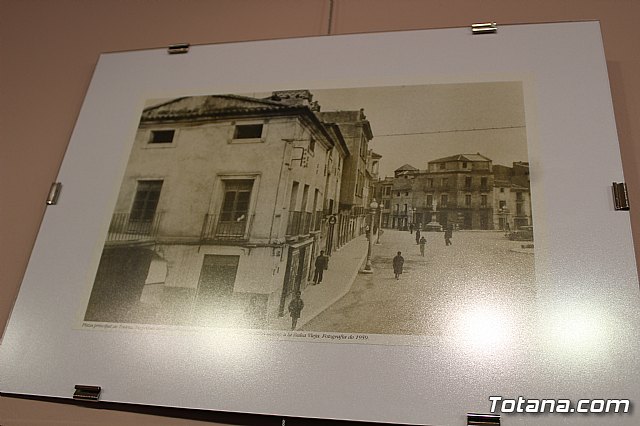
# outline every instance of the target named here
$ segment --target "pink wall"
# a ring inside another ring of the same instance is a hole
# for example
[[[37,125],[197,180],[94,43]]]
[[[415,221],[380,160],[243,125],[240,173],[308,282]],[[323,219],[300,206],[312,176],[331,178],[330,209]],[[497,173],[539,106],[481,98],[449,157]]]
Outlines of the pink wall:
[[[2,134],[0,141],[0,327],[4,327],[19,288],[45,208],[44,202],[50,185],[55,179],[96,62],[101,52],[154,48],[180,42],[195,44],[333,34],[467,26],[473,23],[491,21],[503,24],[590,20],[601,20],[625,176],[632,205],[640,206],[640,53],[635,26],[640,18],[640,1],[570,0],[563,1],[487,0],[480,2],[465,0],[272,0],[95,0],[0,0],[0,127]],[[209,424],[226,424],[238,419],[215,413],[190,413],[185,410],[147,409],[139,413],[90,409],[66,404],[1,397],[0,402],[0,425],[87,425],[185,425],[202,423],[194,420],[179,420],[169,416],[180,416],[205,420]],[[636,254],[640,253],[640,215],[634,214],[632,220]],[[245,419],[243,424],[280,424],[275,420]]]

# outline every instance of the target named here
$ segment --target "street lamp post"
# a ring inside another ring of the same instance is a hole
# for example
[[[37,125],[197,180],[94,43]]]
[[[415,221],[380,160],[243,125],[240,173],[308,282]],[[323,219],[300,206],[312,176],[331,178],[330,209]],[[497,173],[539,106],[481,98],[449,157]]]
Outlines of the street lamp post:
[[[383,203],[381,202],[378,206],[378,225],[376,239],[376,245],[380,245],[380,238],[382,218],[382,211]]]
[[[374,198],[370,205],[369,216],[370,220],[369,221],[369,230],[367,238],[368,240],[368,246],[366,262],[364,269],[360,272],[367,274],[373,273],[373,269],[371,263],[372,236],[373,228],[373,215],[375,211],[378,207],[378,204]]]

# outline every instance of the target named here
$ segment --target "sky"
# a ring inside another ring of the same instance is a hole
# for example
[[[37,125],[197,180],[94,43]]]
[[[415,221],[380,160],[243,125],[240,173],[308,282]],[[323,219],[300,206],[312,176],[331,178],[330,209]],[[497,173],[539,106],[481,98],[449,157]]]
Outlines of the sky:
[[[470,154],[479,153],[493,160],[493,164],[511,165],[515,161],[528,161],[523,92],[522,82],[490,82],[485,83],[435,84],[430,85],[324,90],[312,90],[314,101],[318,101],[322,111],[363,109],[372,129],[374,137],[369,147],[382,156],[380,164],[380,177],[392,176],[394,170],[407,163],[419,169],[426,169],[429,161],[456,154]]]
[[[493,163],[509,166],[516,161],[528,161],[523,88],[522,81],[502,81],[496,82],[440,84],[332,89],[310,89],[314,101],[318,102],[322,111],[351,110],[363,109],[374,135],[369,147],[382,156],[379,167],[380,177],[393,176],[393,171],[407,163],[424,171],[429,161],[458,154],[481,154],[491,159]],[[270,92],[242,94],[246,96],[261,98],[271,96]],[[147,105],[156,104],[162,100],[149,100]],[[303,89],[299,88],[278,88],[276,90]]]

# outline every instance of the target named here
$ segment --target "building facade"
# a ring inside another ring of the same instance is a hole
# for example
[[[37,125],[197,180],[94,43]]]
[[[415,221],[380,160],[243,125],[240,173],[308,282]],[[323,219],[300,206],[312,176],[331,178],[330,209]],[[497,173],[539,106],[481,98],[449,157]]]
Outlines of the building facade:
[[[434,231],[439,231],[446,228],[474,230],[513,230],[525,226],[532,225],[532,214],[528,162],[514,162],[511,167],[493,164],[492,160],[479,154],[460,154],[429,161],[426,170],[420,170],[408,164],[395,170],[393,179],[387,179],[380,183],[380,191],[390,191],[390,220],[384,223],[393,228],[405,230],[411,227]]]
[[[318,115],[323,122],[334,124],[338,127],[346,143],[349,155],[345,160],[342,172],[342,186],[340,192],[338,223],[339,237],[338,246],[344,245],[348,241],[365,232],[367,221],[367,211],[369,203],[368,197],[370,174],[368,170],[369,144],[373,137],[371,126],[365,115],[364,109],[354,111],[333,111],[319,112]]]
[[[415,207],[418,202],[413,186],[415,177],[419,175],[420,170],[408,164],[406,164],[394,171],[394,177],[392,189],[392,212],[391,227],[396,229],[407,230],[414,221]]]
[[[142,322],[207,326],[266,326],[286,313],[286,305],[295,291],[303,291],[312,272],[312,260],[329,242],[325,215],[338,213],[342,172],[348,150],[339,128],[321,122],[308,91],[275,92],[271,98],[258,99],[232,95],[178,98],[146,108],[143,113],[120,190],[85,319],[89,321]],[[114,301],[103,303],[114,294]]]
[[[506,231],[516,230],[524,226],[529,226],[533,225],[532,205],[530,188],[529,169],[529,164],[525,162],[514,162],[511,167],[507,167],[498,165],[494,165],[495,180],[494,183],[494,229],[498,229]]]

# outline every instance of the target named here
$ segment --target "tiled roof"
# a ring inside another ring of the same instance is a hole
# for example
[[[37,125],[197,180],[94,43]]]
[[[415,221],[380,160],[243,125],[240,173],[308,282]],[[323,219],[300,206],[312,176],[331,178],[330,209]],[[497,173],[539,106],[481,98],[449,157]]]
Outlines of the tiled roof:
[[[415,171],[420,170],[408,164],[406,164],[395,170],[395,172],[402,171]]]
[[[430,161],[429,163],[436,163],[456,161],[467,161],[471,162],[478,161],[491,161],[490,159],[478,153],[476,154],[459,154]]]
[[[212,95],[210,96],[201,96],[177,98],[159,105],[147,108],[143,111],[142,120],[154,120],[169,119],[207,117],[215,114],[230,113],[253,113],[283,110],[282,111],[293,109],[290,105],[285,104],[270,100],[245,97],[236,95]]]

